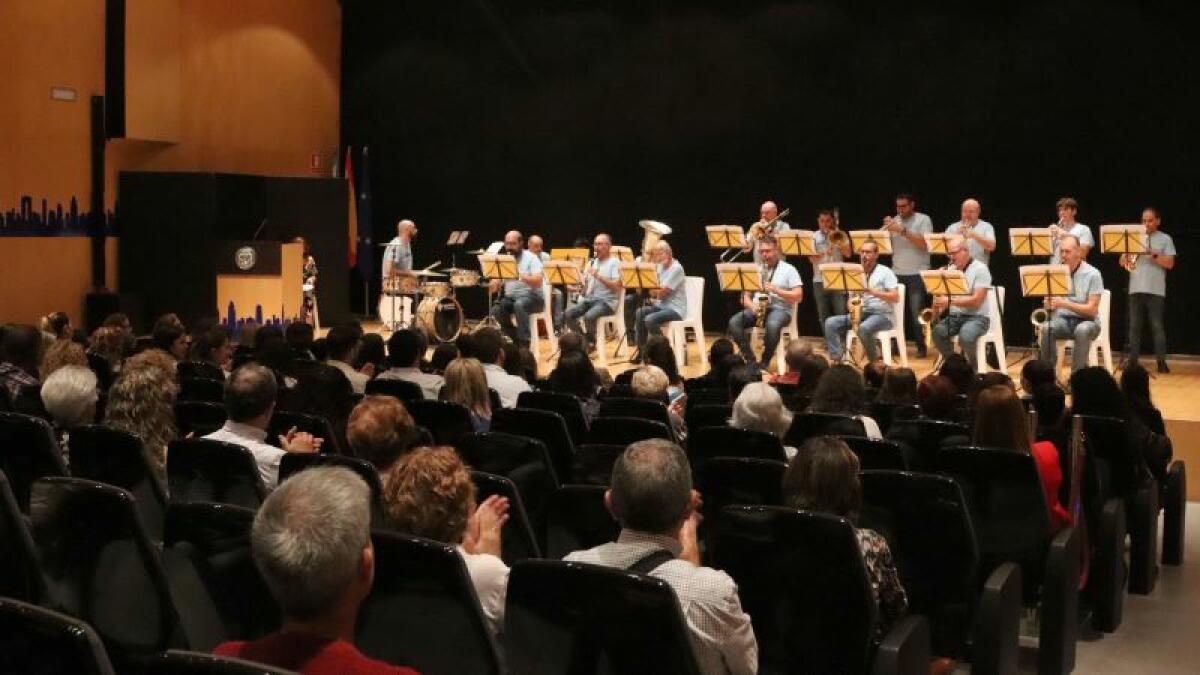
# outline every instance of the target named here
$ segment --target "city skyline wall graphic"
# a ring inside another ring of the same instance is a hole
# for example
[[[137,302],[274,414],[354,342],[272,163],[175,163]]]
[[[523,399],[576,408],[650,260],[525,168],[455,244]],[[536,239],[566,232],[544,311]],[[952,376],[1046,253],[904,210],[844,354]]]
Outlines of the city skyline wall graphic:
[[[299,317],[281,318],[284,308],[280,307],[280,315],[273,315],[268,318],[264,316],[264,311],[261,304],[256,305],[254,316],[239,316],[234,301],[229,301],[225,317],[221,319],[221,326],[232,335],[237,336],[248,321],[253,321],[257,326],[272,325],[284,328],[289,324],[298,320]]]
[[[66,207],[59,201],[52,209],[47,198],[43,198],[38,202],[30,195],[22,195],[17,206],[0,212],[0,236],[90,236],[91,210],[81,211],[77,197],[73,196]],[[112,210],[104,213],[104,235],[116,237],[117,233],[115,214]]]

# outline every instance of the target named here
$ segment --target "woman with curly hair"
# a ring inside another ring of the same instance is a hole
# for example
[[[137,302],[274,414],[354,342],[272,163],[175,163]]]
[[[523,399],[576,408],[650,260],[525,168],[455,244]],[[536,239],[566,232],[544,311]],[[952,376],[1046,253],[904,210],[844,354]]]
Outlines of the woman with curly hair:
[[[52,374],[59,369],[68,365],[88,367],[89,363],[82,345],[69,340],[60,340],[51,343],[43,355],[39,370],[43,382]]]
[[[495,495],[476,505],[476,488],[467,467],[453,448],[446,446],[419,448],[401,456],[393,466],[386,480],[383,500],[387,525],[394,530],[455,545],[465,562],[490,629],[495,636],[502,630],[509,569],[501,560],[501,528],[508,518],[508,499]]]
[[[174,415],[174,406],[178,389],[173,377],[160,367],[144,364],[125,368],[109,390],[105,410],[104,425],[126,431],[138,437],[142,442],[153,462],[159,478],[166,484],[166,460],[168,444],[178,436]]]

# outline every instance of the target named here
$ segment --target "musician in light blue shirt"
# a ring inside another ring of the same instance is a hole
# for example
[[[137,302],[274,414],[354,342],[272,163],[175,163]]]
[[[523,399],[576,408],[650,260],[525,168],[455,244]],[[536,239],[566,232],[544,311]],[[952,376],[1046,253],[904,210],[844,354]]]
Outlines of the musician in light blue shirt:
[[[1166,273],[1175,267],[1176,250],[1171,237],[1160,230],[1161,219],[1157,208],[1148,207],[1143,210],[1141,222],[1146,227],[1149,253],[1135,256],[1135,269],[1130,273],[1128,338],[1126,350],[1128,361],[1136,362],[1139,355],[1143,320],[1148,320],[1153,338],[1159,373],[1168,373],[1169,369],[1165,358],[1166,338],[1163,319],[1166,291]]]
[[[907,335],[918,335],[918,317],[925,304],[926,294],[919,272],[930,268],[930,256],[924,235],[933,232],[932,222],[928,215],[916,211],[916,201],[911,194],[901,193],[895,197],[896,216],[884,218],[883,227],[891,234],[892,254],[892,269],[901,284],[905,285],[905,321],[910,330],[905,331]],[[918,357],[926,356],[926,347],[923,341],[916,340],[916,352]]]
[[[498,321],[500,328],[508,337],[521,346],[529,346],[532,316],[544,309],[543,293],[544,279],[543,266],[540,257],[523,249],[524,237],[519,231],[514,230],[507,233],[504,240],[505,253],[513,255],[517,262],[518,279],[503,281],[503,295],[492,305],[491,316]],[[491,279],[489,283],[489,291],[494,293],[500,290],[502,279]],[[516,325],[512,324],[515,316]]]
[[[851,256],[851,246],[848,234],[842,233],[847,241],[841,246],[834,246],[829,242],[830,234],[837,228],[834,212],[825,208],[818,213],[818,228],[813,234],[814,248],[818,255],[808,256],[813,268],[813,285],[812,296],[817,310],[819,325],[823,326],[828,317],[845,313],[845,293],[840,291],[825,292],[819,269],[820,264],[842,262]]]
[[[899,280],[892,270],[878,263],[878,245],[872,241],[866,241],[860,248],[860,259],[866,278],[867,291],[862,292],[862,316],[857,332],[869,361],[874,361],[879,358],[876,336],[879,332],[893,328],[894,303],[899,302]],[[839,361],[844,357],[846,336],[853,323],[849,314],[828,317],[824,325],[828,354],[833,361]]]
[[[782,329],[791,323],[793,308],[803,300],[803,285],[799,272],[793,265],[781,259],[778,243],[773,236],[768,235],[759,240],[758,247],[760,265],[767,299],[766,316],[764,322],[764,348],[760,364],[762,370],[767,370],[772,356],[778,346]],[[728,330],[747,362],[752,364],[755,360],[749,337],[749,329],[755,325],[759,312],[762,293],[742,292],[741,297],[742,310],[736,313],[729,321]]]
[[[1078,203],[1074,198],[1064,197],[1058,200],[1056,206],[1059,219],[1057,223],[1050,226],[1052,237],[1053,246],[1050,264],[1059,264],[1063,262],[1060,250],[1061,241],[1067,236],[1074,236],[1079,243],[1082,259],[1086,259],[1089,252],[1095,244],[1090,227],[1075,220],[1078,209]]]
[[[635,316],[635,335],[640,353],[650,334],[660,334],[662,326],[668,322],[681,320],[686,317],[687,307],[686,274],[680,263],[674,259],[671,246],[664,240],[660,240],[654,247],[654,254],[657,260],[657,267],[659,288],[648,292],[654,303],[638,309]]]
[[[607,233],[600,233],[594,238],[593,247],[595,257],[588,265],[583,273],[583,287],[578,301],[564,313],[564,320],[568,328],[586,336],[589,352],[596,348],[597,342],[596,324],[600,318],[613,315],[616,310],[619,296],[623,289],[623,285],[620,274],[620,262],[617,256],[611,253],[612,239]],[[580,326],[581,317],[584,325]]]
[[[947,227],[946,234],[962,236],[973,260],[980,262],[984,265],[989,265],[991,251],[996,249],[996,240],[994,227],[988,222],[980,219],[981,205],[976,199],[967,199],[961,204],[961,220]]]
[[[1104,288],[1100,272],[1082,259],[1081,243],[1072,235],[1066,235],[1060,241],[1062,262],[1068,266],[1071,282],[1068,297],[1050,297],[1047,302],[1050,312],[1048,320],[1042,325],[1041,358],[1055,367],[1057,362],[1056,338],[1073,338],[1073,355],[1072,372],[1087,366],[1091,343],[1100,335],[1099,305]]]
[[[989,268],[980,261],[973,259],[967,242],[962,236],[956,235],[947,239],[947,252],[950,258],[952,267],[964,273],[968,295],[962,296],[935,295],[932,306],[935,311],[945,313],[931,331],[934,344],[943,358],[948,358],[953,352],[952,337],[958,336],[963,354],[971,365],[976,367],[976,346],[979,339],[986,334],[990,326],[989,307],[989,296],[992,280]]]
[[[413,265],[412,240],[417,236],[417,229],[415,223],[411,220],[405,219],[400,221],[397,226],[397,236],[391,240],[385,249],[383,258],[382,275],[384,279],[411,273]]]
[[[785,221],[779,218],[779,211],[775,202],[769,200],[760,205],[760,223],[774,223],[771,227],[771,234],[789,231],[791,226]],[[749,232],[746,238],[746,245],[743,250],[752,252],[753,259],[756,264],[761,264],[759,253],[757,246],[759,239]]]

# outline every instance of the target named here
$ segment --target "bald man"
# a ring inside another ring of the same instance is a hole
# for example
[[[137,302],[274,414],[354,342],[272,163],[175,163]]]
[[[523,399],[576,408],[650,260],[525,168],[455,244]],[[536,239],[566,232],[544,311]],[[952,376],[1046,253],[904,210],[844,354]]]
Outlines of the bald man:
[[[382,270],[382,277],[386,279],[392,276],[411,276],[413,265],[412,241],[416,238],[418,231],[413,220],[403,219],[397,225],[398,235],[391,240],[385,249]]]
[[[562,289],[550,285],[548,288],[551,294],[552,302],[552,319],[556,328],[562,325],[565,306],[565,298]],[[536,255],[543,263],[550,260],[552,256],[544,250],[544,242],[541,236],[534,234],[529,236],[526,245],[529,252]]]
[[[587,337],[589,353],[595,348],[597,340],[596,325],[600,318],[614,314],[621,293],[623,289],[618,258],[611,253],[612,239],[607,233],[600,233],[594,238],[593,247],[595,257],[584,271],[583,278],[584,282],[579,299],[565,314],[567,325],[576,332],[583,332]],[[583,325],[579,325],[582,317]]]
[[[947,239],[947,249],[952,267],[964,273],[969,294],[962,296],[935,295],[932,305],[934,309],[940,312],[940,319],[932,330],[933,341],[944,360],[953,352],[952,337],[958,336],[964,357],[976,368],[976,343],[987,332],[990,324],[988,304],[992,279],[988,266],[973,258],[965,239],[960,234]]]
[[[995,228],[989,223],[980,219],[981,207],[980,203],[972,198],[968,198],[962,203],[959,221],[947,227],[946,234],[961,236],[964,240],[972,258],[984,265],[989,265],[991,252],[996,248]]]
[[[760,207],[760,222],[766,223],[778,217],[779,210],[775,202],[768,200],[763,203]],[[748,237],[746,238],[747,244],[743,250],[752,251],[753,257],[755,263],[762,263],[758,246],[759,237]],[[773,227],[772,232],[776,234],[790,230],[790,226],[786,221],[779,220]]]
[[[513,255],[517,262],[518,279],[503,281],[503,295],[492,305],[491,316],[497,320],[502,331],[519,346],[528,346],[530,339],[531,316],[544,309],[544,278],[542,261],[540,257],[525,250],[523,235],[514,229],[506,234],[504,240],[505,253]],[[495,293],[501,289],[502,280],[493,279],[489,281],[489,291]],[[513,322],[514,316],[516,320],[515,328]]]

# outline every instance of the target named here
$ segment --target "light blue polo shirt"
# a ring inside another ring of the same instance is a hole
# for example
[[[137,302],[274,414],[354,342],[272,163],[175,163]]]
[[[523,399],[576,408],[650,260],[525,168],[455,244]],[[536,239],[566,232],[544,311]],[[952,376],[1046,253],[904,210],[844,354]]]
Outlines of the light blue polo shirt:
[[[541,288],[534,289],[523,281],[518,279],[505,282],[505,292],[506,296],[515,300],[526,298],[531,296],[540,299],[544,297]],[[531,254],[527,251],[522,251],[520,256],[517,260],[517,266],[518,276],[543,275],[543,265],[539,256]]]
[[[1081,246],[1085,246],[1091,248],[1095,246],[1095,241],[1092,235],[1090,228],[1086,225],[1077,222],[1069,229],[1069,234],[1073,235],[1078,239]],[[1059,250],[1059,240],[1055,237],[1052,241],[1052,255],[1050,261],[1051,264],[1061,264],[1061,258]]]
[[[1091,295],[1100,295],[1104,289],[1101,273],[1097,269],[1083,260],[1071,276],[1071,285],[1070,294],[1067,299],[1076,303],[1086,303]],[[1056,316],[1086,318],[1069,309],[1057,309]],[[1100,323],[1100,317],[1099,314],[1091,320]]]
[[[801,276],[795,266],[785,261],[781,260],[775,267],[769,278],[764,281],[786,290],[790,290],[803,285]],[[769,308],[782,310],[791,313],[792,304],[775,293],[769,293]]]
[[[606,260],[596,259],[595,264],[598,276],[611,280],[620,280],[620,262],[618,256],[610,254]],[[611,290],[605,285],[589,278],[590,288],[590,297],[604,302],[615,311],[618,300],[618,293]]]
[[[899,282],[897,276],[892,270],[885,266],[877,263],[868,278],[867,283],[868,287],[873,290],[891,291],[897,288]],[[893,305],[880,298],[873,296],[863,295],[863,314],[885,314],[890,315],[893,311]]]
[[[963,272],[966,279],[968,290],[973,291],[979,288],[990,288],[992,284],[992,278],[988,266],[978,260],[972,260]],[[951,305],[949,313],[953,315],[982,316],[988,317],[990,293],[984,295],[984,300],[976,308],[968,308]]]
[[[664,309],[674,309],[681,318],[687,318],[686,274],[678,260],[672,259],[670,266],[664,267],[661,263],[657,266],[660,288],[671,288],[674,292],[664,299],[658,301],[657,306]]]
[[[1140,256],[1135,270],[1130,274],[1129,287],[1129,293],[1142,293],[1162,296],[1166,295],[1166,270],[1150,260],[1149,255]],[[1173,256],[1177,254],[1172,238],[1161,230],[1148,235],[1148,242],[1150,251],[1163,255]]]
[[[974,239],[967,239],[966,243],[973,259],[980,262],[985,265],[988,265],[990,261],[990,252],[983,248],[981,244]],[[994,228],[988,221],[978,220],[973,228],[974,232],[979,235],[994,242],[996,241]],[[946,234],[956,234],[961,235],[963,228],[962,222],[959,221],[947,227]]]
[[[818,229],[814,232],[813,236],[814,248],[818,254],[823,254],[828,250],[831,254],[820,263],[813,264],[813,282],[815,286],[823,283],[819,270],[819,264],[829,263],[843,262],[844,260],[841,249],[830,245],[828,234]]]
[[[892,250],[892,266],[896,275],[907,276],[915,275],[922,271],[930,268],[930,255],[928,251],[911,242],[906,238],[897,233],[891,233]],[[895,218],[907,231],[922,235],[932,233],[933,228],[931,219],[925,214],[918,212],[906,219]]]
[[[403,243],[399,237],[395,237],[389,243],[385,251],[384,259],[390,261],[393,270],[404,271],[412,271],[413,260],[411,244]]]

